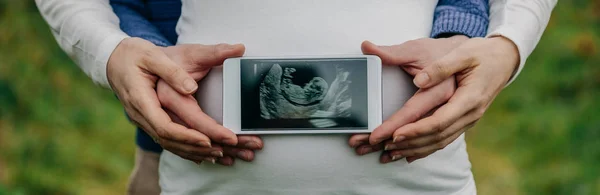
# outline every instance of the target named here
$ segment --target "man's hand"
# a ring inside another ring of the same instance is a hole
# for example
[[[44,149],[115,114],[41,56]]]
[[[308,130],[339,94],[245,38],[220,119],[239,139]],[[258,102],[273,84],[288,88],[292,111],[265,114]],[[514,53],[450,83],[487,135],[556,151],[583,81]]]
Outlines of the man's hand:
[[[217,147],[207,148],[211,146],[211,140],[205,135],[195,130],[187,128],[172,121],[168,115],[161,107],[155,90],[156,84],[159,78],[163,79],[181,94],[193,94],[197,88],[196,82],[185,70],[170,59],[160,48],[149,42],[138,38],[127,38],[120,43],[110,57],[107,67],[107,75],[110,85],[120,100],[129,116],[135,124],[143,129],[159,143],[175,147],[194,146],[194,149],[202,150],[207,153],[213,153],[215,157],[219,155],[221,148]],[[231,145],[237,145],[237,137],[233,134],[229,134],[218,141]]]
[[[446,102],[453,95],[455,87],[455,79],[452,77],[447,79],[440,84],[428,89],[422,89],[416,92],[415,95],[408,100],[399,111],[383,122],[381,126],[375,129],[371,135],[367,134],[361,134],[353,135],[349,141],[350,146],[354,147],[358,155],[363,155],[384,149],[385,140],[391,142],[393,132],[402,126],[417,120],[429,113],[433,112],[437,107]],[[362,47],[363,53],[367,54],[376,55],[381,58],[384,65],[389,65],[400,66],[406,71],[413,76],[419,72],[427,64],[443,56],[469,38],[465,36],[456,36],[446,39],[435,39],[425,38],[409,41],[399,45],[389,46],[378,46],[368,42],[363,43]],[[392,158],[388,152],[383,152],[379,160],[383,163],[391,162]],[[389,146],[388,150],[395,149]]]
[[[224,165],[232,165],[235,157],[239,158],[246,161],[251,161],[254,157],[254,151],[262,148],[263,144],[262,140],[256,136],[244,135],[238,137],[238,143],[236,147],[231,146],[221,145],[222,140],[232,136],[233,133],[219,124],[209,116],[204,113],[193,96],[188,94],[181,94],[176,91],[163,80],[159,80],[157,88],[158,98],[163,107],[169,111],[171,118],[180,124],[184,124],[193,129],[200,131],[211,139],[217,141],[211,146],[222,148],[223,150],[219,157],[217,162]],[[226,58],[243,56],[244,50],[244,45],[230,45],[222,44],[214,46],[207,46],[196,44],[190,44],[188,45],[180,45],[164,48],[163,51],[174,61],[182,67],[197,81],[201,80],[210,70],[213,66],[222,64]],[[216,158],[208,154],[203,150],[195,149],[191,146],[183,147],[174,146],[167,142],[163,147],[180,156],[198,163],[205,161],[210,161],[214,162]]]
[[[431,63],[418,73],[414,80],[415,85],[422,89],[434,89],[437,84],[444,82],[448,78],[456,76],[458,86],[456,91],[449,101],[431,115],[416,122],[405,125],[393,132],[393,141],[387,143],[386,147],[392,147],[396,150],[390,152],[391,157],[395,160],[405,156],[408,162],[412,162],[418,159],[423,158],[445,147],[457,138],[467,129],[474,125],[483,115],[494,99],[504,87],[519,63],[519,55],[516,46],[508,39],[500,37],[492,38],[476,38],[468,40],[441,58]]]

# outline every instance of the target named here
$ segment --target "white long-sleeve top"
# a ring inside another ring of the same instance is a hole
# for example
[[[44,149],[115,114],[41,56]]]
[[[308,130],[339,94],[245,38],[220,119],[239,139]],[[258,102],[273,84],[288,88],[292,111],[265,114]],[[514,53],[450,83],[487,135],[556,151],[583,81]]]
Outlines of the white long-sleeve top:
[[[128,36],[120,30],[118,17],[112,11],[108,0],[35,0],[42,15],[48,23],[60,46],[94,82],[104,87],[110,88],[106,73],[107,63],[112,53],[120,42]],[[558,0],[490,0],[490,21],[488,31],[488,36],[503,36],[514,42],[520,53],[520,63],[518,68],[510,82],[512,82],[523,68],[527,58],[532,52],[540,39],[550,18],[551,12]]]
[[[91,79],[96,83],[106,88],[110,88],[107,77],[106,69],[110,56],[120,42],[129,36],[120,29],[118,17],[113,12],[108,0],[35,0],[36,3],[42,15],[50,26],[51,30],[60,46]]]

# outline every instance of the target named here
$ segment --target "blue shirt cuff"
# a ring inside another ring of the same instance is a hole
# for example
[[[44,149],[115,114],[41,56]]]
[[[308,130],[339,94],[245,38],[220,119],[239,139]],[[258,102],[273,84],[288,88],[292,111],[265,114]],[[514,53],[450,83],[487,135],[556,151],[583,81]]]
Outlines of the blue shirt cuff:
[[[443,34],[461,34],[470,37],[483,37],[486,35],[487,29],[489,22],[488,18],[483,16],[471,13],[466,12],[462,12],[455,10],[444,10],[436,13],[431,34],[431,37],[437,37]]]

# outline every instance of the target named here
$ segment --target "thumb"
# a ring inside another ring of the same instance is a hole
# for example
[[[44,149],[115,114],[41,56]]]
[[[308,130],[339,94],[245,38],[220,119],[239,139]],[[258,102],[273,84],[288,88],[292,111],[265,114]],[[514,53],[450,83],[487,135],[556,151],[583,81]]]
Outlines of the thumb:
[[[420,88],[428,88],[436,85],[447,79],[457,73],[467,69],[472,66],[474,62],[474,58],[464,52],[460,52],[456,49],[443,57],[435,61],[430,64],[425,66],[415,77],[413,81],[416,86]]]
[[[386,46],[382,46],[374,44],[368,41],[364,41],[361,46],[361,51],[362,49],[363,54],[371,55],[375,55],[381,58],[382,64],[387,65],[400,65],[416,61],[416,56],[419,56],[414,54],[414,50],[407,46],[408,42],[398,45]]]
[[[188,45],[188,55],[191,59],[193,64],[201,66],[205,68],[209,68],[222,65],[227,58],[242,57],[245,51],[245,46],[242,44],[236,44],[232,45],[228,44],[206,45],[196,44]]]

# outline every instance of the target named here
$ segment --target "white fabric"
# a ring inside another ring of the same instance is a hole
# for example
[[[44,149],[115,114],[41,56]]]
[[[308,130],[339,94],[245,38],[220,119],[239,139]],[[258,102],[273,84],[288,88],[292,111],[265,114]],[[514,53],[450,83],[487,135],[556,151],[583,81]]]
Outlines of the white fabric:
[[[39,10],[50,26],[59,44],[74,60],[87,75],[96,83],[109,88],[106,72],[106,66],[110,56],[120,41],[128,36],[119,29],[117,16],[112,12],[107,0],[35,0]],[[515,79],[524,66],[526,60],[537,44],[549,20],[551,12],[558,0],[490,0],[490,24],[488,30],[488,36],[504,36],[513,41],[519,50],[520,58],[520,63],[519,67],[509,83]]]
[[[60,46],[79,66],[94,82],[106,88],[110,88],[106,74],[106,67],[111,54],[120,42],[124,39],[128,37],[119,27],[119,19],[113,12],[108,0],[35,0],[41,14],[48,23]]]
[[[427,158],[408,165],[405,160],[383,165],[379,163],[379,152],[360,157],[347,145],[349,135],[264,135],[265,148],[257,153],[253,163],[237,161],[235,167],[226,167],[205,163],[199,166],[168,152],[163,152],[159,168],[161,188],[164,195],[185,194],[223,195],[228,194],[388,194],[475,194],[475,188],[463,136],[445,149]],[[179,44],[199,43],[206,44],[229,43],[243,43],[246,47],[246,56],[315,55],[361,54],[361,41],[370,40],[378,44],[396,44],[430,35],[436,0],[381,0],[374,3],[366,3],[361,0],[312,0],[296,1],[264,0],[259,3],[243,0],[215,1],[204,1],[184,0],[182,14],[177,28],[179,35]],[[385,66],[383,70],[383,114],[385,118],[396,112],[415,91],[411,78],[398,67]],[[197,96],[202,110],[219,122],[222,118],[222,69],[213,69],[205,79],[200,82]]]
[[[510,80],[507,84],[508,85],[514,81],[523,68],[527,59],[534,49],[539,41],[549,21],[552,11],[558,0],[490,0],[490,22],[487,37],[502,36],[507,38],[513,42],[518,48],[520,57],[520,64]]]

